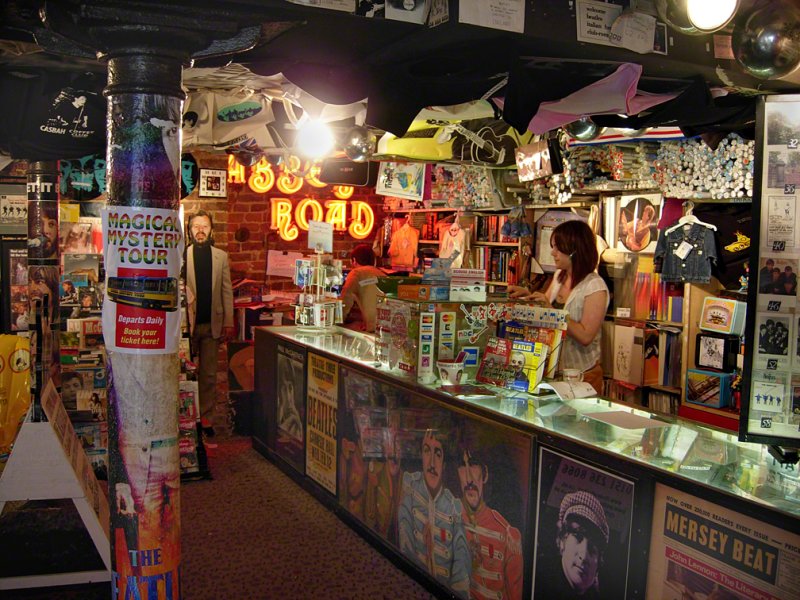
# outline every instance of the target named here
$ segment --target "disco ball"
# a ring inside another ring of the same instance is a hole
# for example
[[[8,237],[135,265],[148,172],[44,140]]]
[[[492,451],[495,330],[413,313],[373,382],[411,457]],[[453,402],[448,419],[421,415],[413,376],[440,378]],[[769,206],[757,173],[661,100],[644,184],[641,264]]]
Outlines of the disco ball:
[[[343,145],[343,149],[346,156],[351,160],[355,162],[366,162],[371,156],[373,152],[374,142],[374,137],[366,127],[361,126],[357,126],[350,129],[346,134]]]
[[[565,126],[566,132],[572,137],[580,141],[590,141],[596,139],[605,129],[600,127],[589,117],[584,117]]]
[[[776,79],[791,73],[800,63],[800,9],[795,3],[784,0],[774,0],[764,6],[737,19],[734,29],[732,44],[735,58],[747,73],[761,79]]]
[[[624,136],[628,138],[636,138],[641,136],[647,132],[647,128],[634,129],[628,128],[620,128],[620,133]]]

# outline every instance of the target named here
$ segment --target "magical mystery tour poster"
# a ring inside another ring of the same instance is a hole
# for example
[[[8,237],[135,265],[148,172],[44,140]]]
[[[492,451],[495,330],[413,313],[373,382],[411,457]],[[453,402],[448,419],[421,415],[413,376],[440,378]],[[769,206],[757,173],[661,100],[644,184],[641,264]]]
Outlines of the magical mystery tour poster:
[[[105,208],[102,214],[105,249],[106,281],[105,300],[103,304],[103,331],[107,332],[105,342],[109,350],[139,354],[165,354],[177,352],[180,329],[179,292],[178,281],[182,259],[184,239],[179,213],[173,210],[126,207]]]

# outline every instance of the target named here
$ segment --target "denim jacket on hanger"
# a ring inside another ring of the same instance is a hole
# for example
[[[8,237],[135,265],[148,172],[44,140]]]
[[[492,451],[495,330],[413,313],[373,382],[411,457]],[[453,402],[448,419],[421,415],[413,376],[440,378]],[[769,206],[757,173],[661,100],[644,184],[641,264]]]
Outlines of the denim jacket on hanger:
[[[714,233],[712,229],[699,224],[692,224],[688,227],[680,226],[670,231],[664,232],[659,236],[654,256],[655,272],[661,273],[663,282],[677,282],[706,283],[710,281],[712,262],[716,264],[717,258]],[[691,251],[682,259],[677,253],[684,241],[691,246]]]

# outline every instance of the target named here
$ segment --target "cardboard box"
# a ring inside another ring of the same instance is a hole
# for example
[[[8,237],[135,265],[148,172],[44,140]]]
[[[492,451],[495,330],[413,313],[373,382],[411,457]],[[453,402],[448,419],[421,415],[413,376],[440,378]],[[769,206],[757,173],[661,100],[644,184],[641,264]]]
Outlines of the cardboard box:
[[[746,312],[746,303],[731,299],[709,296],[704,299],[699,327],[704,330],[727,334],[742,336],[744,332]]]
[[[640,327],[622,325],[616,324],[614,330],[614,348],[613,379],[637,386],[643,385],[644,369],[644,329]]]
[[[726,407],[730,404],[732,375],[730,374],[693,369],[689,369],[687,373],[686,392],[686,402],[716,408]]]
[[[410,284],[400,284],[397,289],[397,295],[399,299],[419,301],[444,301],[449,300],[449,288],[445,286],[422,285]]]

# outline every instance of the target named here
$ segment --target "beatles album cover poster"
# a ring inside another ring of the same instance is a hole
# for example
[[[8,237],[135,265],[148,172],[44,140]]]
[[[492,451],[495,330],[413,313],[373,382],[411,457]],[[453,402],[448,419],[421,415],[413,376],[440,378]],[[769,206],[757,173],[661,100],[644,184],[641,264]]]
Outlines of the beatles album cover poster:
[[[635,483],[619,476],[540,446],[533,594],[534,598],[552,599],[585,598],[616,600],[626,597]]]
[[[459,598],[504,598],[518,600],[523,598],[525,564],[530,564],[528,522],[532,443],[530,436],[446,409],[438,403],[346,368],[341,369],[342,390],[337,431],[339,438],[338,499],[342,507]]]
[[[279,343],[277,348],[276,395],[276,412],[277,436],[275,446],[275,452],[302,474],[305,470],[305,446],[304,442],[305,404],[305,378],[304,374],[305,352],[292,346],[284,345]]]

